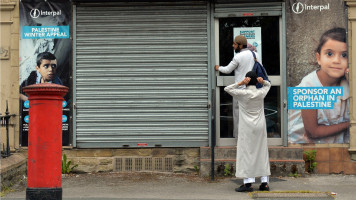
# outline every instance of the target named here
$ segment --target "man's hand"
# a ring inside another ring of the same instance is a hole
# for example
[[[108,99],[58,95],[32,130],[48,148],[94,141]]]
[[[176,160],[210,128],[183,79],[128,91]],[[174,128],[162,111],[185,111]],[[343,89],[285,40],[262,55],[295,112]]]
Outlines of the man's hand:
[[[219,67],[221,67],[219,65],[215,65],[215,70],[218,71],[219,71]]]
[[[250,81],[252,79],[248,77],[244,77],[246,78],[239,83],[238,84],[239,86],[243,85],[247,85]]]
[[[264,79],[261,77],[257,77],[257,79],[258,83],[264,84],[262,83],[264,83]]]

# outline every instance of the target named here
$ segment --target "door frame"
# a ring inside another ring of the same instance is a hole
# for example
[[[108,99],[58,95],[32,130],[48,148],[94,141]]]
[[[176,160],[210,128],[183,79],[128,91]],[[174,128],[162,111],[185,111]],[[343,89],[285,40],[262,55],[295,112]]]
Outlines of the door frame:
[[[279,16],[280,35],[279,33],[280,41],[280,76],[269,76],[270,81],[271,79],[272,86],[280,86],[280,91],[281,95],[280,98],[281,106],[280,104],[281,116],[281,138],[268,138],[268,145],[273,146],[287,146],[287,133],[288,129],[287,108],[286,104],[287,104],[286,69],[286,33],[285,8],[285,3],[281,3],[282,13],[278,14],[273,11],[269,12],[264,10],[263,16]],[[234,83],[234,76],[219,76],[219,72],[213,72],[212,79],[213,77],[212,83],[213,89],[215,89],[215,109],[215,124],[216,146],[236,146],[238,140],[234,138],[220,138],[220,92],[219,87],[228,83]],[[212,50],[212,63],[219,64],[219,18],[226,18],[226,15],[212,15],[211,24],[212,44],[211,42]],[[242,12],[240,16],[234,15],[231,17],[247,17]],[[257,14],[250,17],[255,17],[262,16],[262,14],[258,12],[255,13]],[[250,10],[253,10],[252,6]]]

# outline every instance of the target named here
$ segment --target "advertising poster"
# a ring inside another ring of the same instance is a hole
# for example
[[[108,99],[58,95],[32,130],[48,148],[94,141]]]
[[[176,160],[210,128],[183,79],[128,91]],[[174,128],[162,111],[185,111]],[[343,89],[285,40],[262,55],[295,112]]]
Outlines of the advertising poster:
[[[349,143],[349,127],[350,123],[349,104],[348,62],[346,20],[346,8],[343,0],[286,0],[286,7],[287,39],[287,64],[288,120],[288,143]]]
[[[247,40],[249,47],[251,44],[251,48],[250,46],[249,49],[253,49],[257,52],[260,57],[260,61],[262,64],[262,44],[261,31],[261,27],[240,27],[232,29],[234,32],[233,41],[236,36],[241,35],[245,36]]]
[[[53,83],[63,85],[69,87],[69,92],[64,98],[63,105],[62,128],[63,134],[62,146],[70,146],[71,110],[71,87],[72,65],[72,52],[71,29],[72,10],[70,0],[22,0],[20,3],[20,23],[19,60],[20,66],[19,75],[20,97],[20,146],[28,146],[28,137],[29,105],[28,98],[22,90],[22,88],[32,84],[45,83]]]

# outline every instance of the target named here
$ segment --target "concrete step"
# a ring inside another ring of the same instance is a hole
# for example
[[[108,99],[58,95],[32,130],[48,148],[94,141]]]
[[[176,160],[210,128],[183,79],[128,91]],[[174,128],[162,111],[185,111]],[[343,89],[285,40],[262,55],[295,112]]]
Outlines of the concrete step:
[[[272,176],[288,176],[296,173],[300,175],[304,175],[305,167],[304,169],[305,163],[303,159],[303,148],[275,147],[269,147],[269,151],[271,172]],[[224,169],[227,163],[230,166],[231,175],[234,175],[236,166],[236,147],[216,147],[215,150],[214,168],[216,176],[224,176]],[[201,176],[210,176],[211,172],[211,147],[200,147],[200,172]]]

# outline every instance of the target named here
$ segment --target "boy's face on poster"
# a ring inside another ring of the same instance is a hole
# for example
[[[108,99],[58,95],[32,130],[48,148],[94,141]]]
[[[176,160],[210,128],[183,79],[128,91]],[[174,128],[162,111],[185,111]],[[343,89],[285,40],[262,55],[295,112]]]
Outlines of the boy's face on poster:
[[[42,77],[41,79],[41,83],[44,83],[49,82],[53,80],[56,73],[57,64],[57,60],[49,60],[43,59],[40,66],[36,66],[36,70],[40,73]]]
[[[321,72],[331,78],[338,79],[344,76],[346,70],[348,66],[347,51],[347,47],[346,43],[335,40],[329,39],[322,47],[320,53],[316,53],[316,57],[317,61],[321,68]]]

